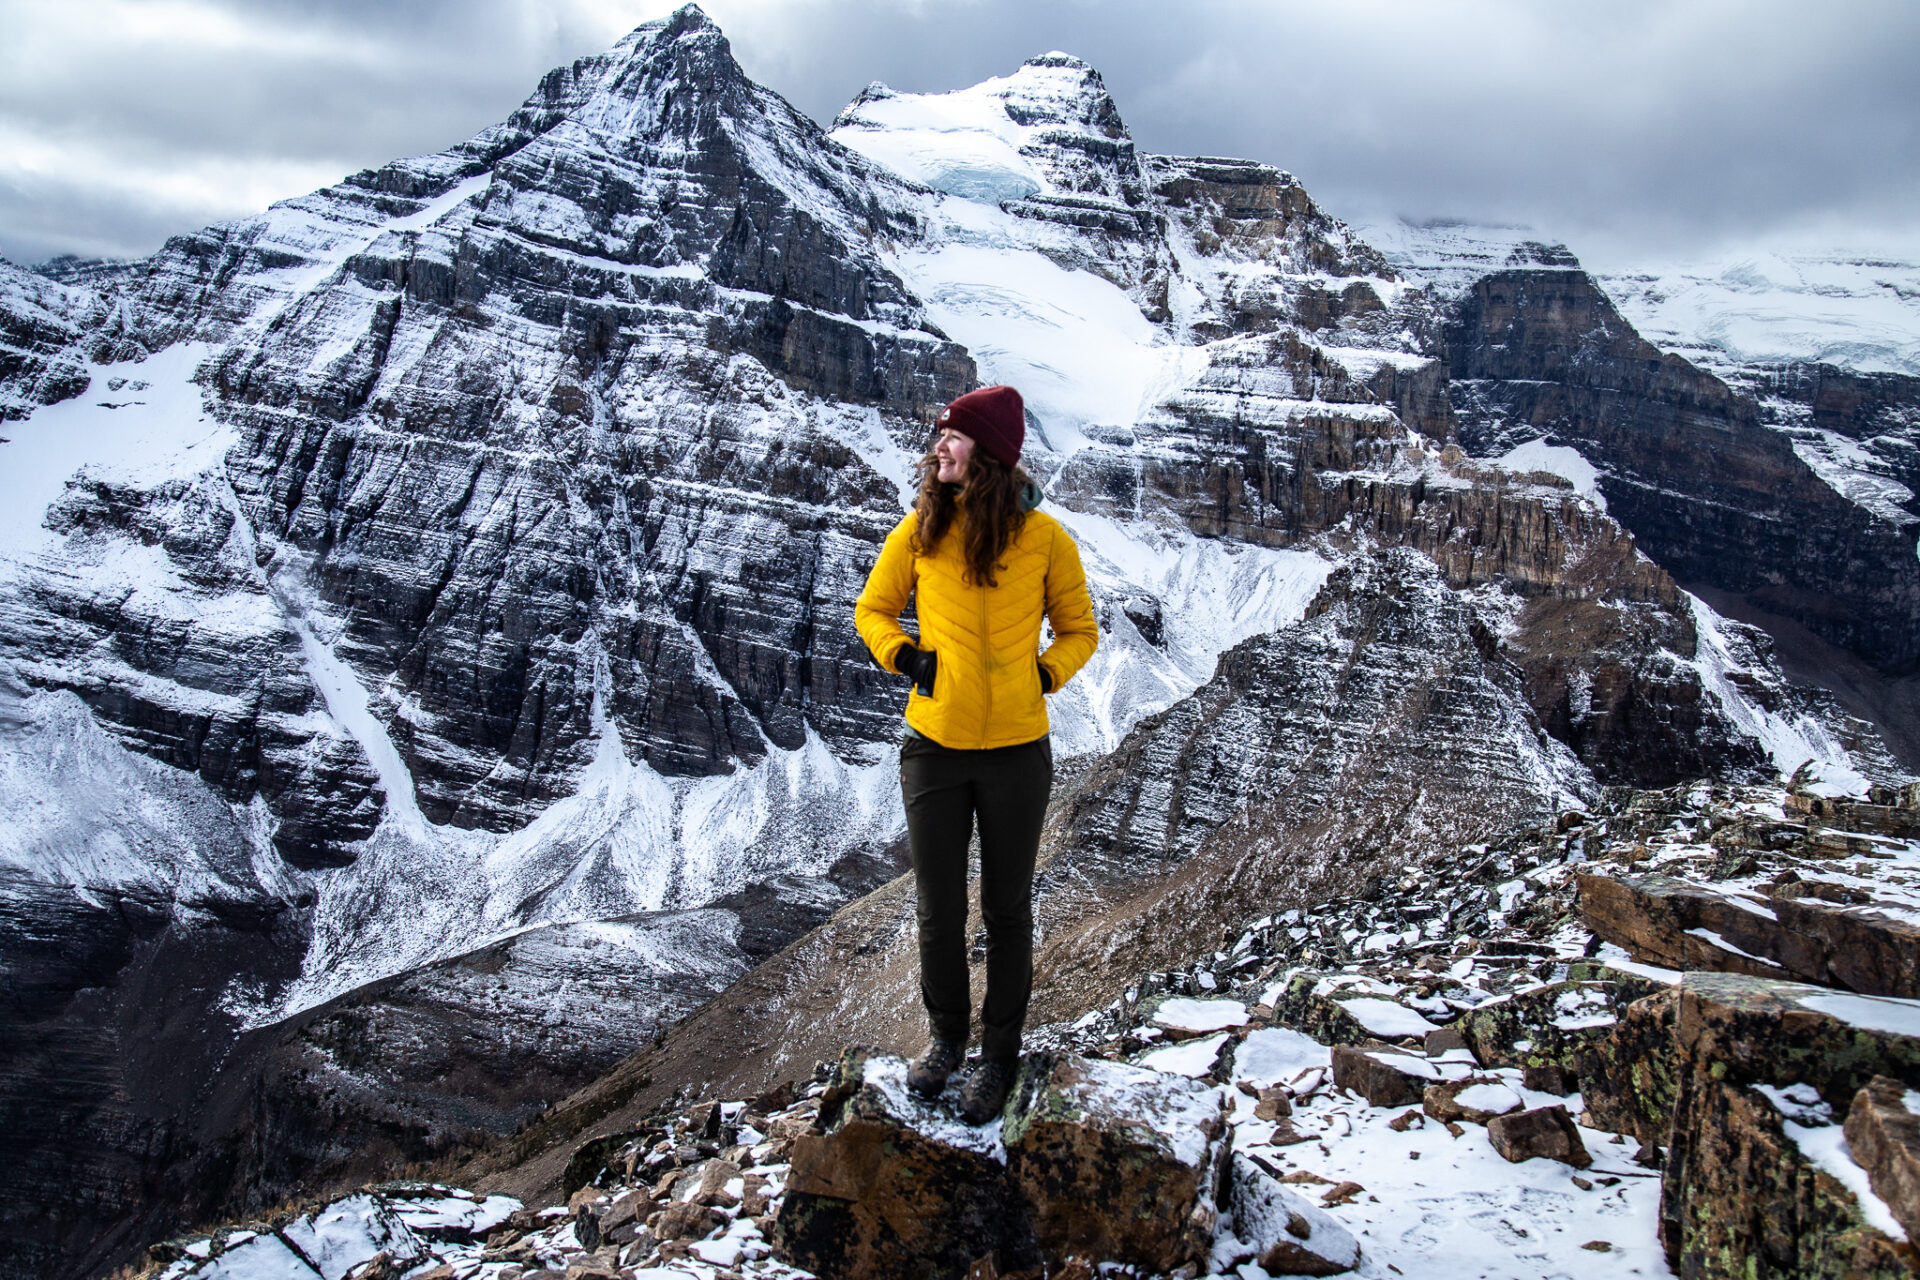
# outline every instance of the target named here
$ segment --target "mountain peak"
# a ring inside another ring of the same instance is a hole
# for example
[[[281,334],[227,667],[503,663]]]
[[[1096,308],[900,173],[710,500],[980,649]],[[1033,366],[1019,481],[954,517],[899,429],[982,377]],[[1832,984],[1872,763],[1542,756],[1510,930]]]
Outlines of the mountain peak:
[[[877,82],[864,89],[833,122],[836,139],[904,175],[950,194],[996,204],[1042,196],[1070,195],[1137,203],[1139,172],[1130,135],[1099,72],[1079,57],[1054,50],[1025,60],[1013,73],[946,93],[903,94]]]
[[[1013,75],[978,87],[997,85],[1009,117],[1017,123],[1032,126],[1049,124],[1093,129],[1108,140],[1121,140],[1130,138],[1117,107],[1097,69],[1076,56],[1056,51],[1027,59]]]

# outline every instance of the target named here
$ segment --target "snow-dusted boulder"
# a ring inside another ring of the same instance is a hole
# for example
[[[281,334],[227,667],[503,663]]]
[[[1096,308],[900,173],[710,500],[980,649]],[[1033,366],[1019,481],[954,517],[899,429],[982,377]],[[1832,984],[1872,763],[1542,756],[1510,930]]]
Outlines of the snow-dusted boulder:
[[[917,1275],[930,1277],[965,1276],[975,1261],[996,1252],[1009,1261],[1023,1252],[1016,1214],[1011,1213],[999,1121],[977,1128],[963,1124],[954,1113],[958,1076],[944,1097],[930,1104],[906,1088],[906,1062],[858,1047],[843,1055],[823,1096],[816,1131],[795,1138],[787,1190],[771,1239],[778,1260],[840,1280]]]
[[[1358,1241],[1336,1218],[1266,1172],[1245,1154],[1236,1153],[1232,1161],[1229,1197],[1230,1222],[1223,1225],[1213,1253],[1213,1269],[1221,1273],[1250,1260],[1272,1275],[1333,1275],[1354,1269],[1361,1259]]]
[[[1182,1078],[1122,1064],[1071,1057],[1040,1057],[1027,1060],[1016,1084],[1016,1099],[1006,1124],[1009,1177],[1031,1212],[1036,1239],[1048,1259],[1128,1262],[1161,1274],[1204,1258],[1217,1223],[1217,1192],[1226,1152],[1225,1091]]]

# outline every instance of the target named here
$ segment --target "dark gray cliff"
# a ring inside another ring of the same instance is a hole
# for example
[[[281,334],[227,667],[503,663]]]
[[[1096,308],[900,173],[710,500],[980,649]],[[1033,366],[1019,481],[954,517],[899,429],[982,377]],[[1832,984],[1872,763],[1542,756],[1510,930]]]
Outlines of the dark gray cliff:
[[[1920,663],[1920,564],[1914,556],[1914,527],[1882,521],[1835,491],[1796,455],[1789,439],[1764,425],[1753,402],[1677,356],[1665,355],[1639,337],[1582,270],[1533,268],[1500,271],[1478,281],[1459,302],[1444,336],[1461,441],[1476,452],[1499,452],[1521,440],[1544,435],[1579,448],[1602,470],[1600,486],[1612,514],[1677,578],[1749,597],[1759,607],[1797,620],[1821,636],[1897,673]]]

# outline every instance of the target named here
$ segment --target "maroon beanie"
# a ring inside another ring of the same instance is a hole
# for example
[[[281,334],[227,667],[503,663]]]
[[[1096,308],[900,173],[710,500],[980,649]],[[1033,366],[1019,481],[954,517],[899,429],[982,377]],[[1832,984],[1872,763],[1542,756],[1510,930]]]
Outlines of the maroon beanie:
[[[968,436],[989,454],[1010,468],[1018,463],[1024,440],[1024,406],[1019,392],[1011,386],[998,385],[982,388],[965,394],[951,402],[942,412],[937,422],[938,427],[952,429]]]

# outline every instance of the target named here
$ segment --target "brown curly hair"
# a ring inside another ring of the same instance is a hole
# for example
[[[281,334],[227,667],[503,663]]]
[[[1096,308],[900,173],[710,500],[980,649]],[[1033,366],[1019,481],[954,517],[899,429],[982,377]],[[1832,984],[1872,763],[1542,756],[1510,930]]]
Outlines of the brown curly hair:
[[[951,529],[964,500],[967,515],[960,528],[967,580],[977,585],[996,586],[998,561],[1023,525],[1028,512],[1022,496],[1031,479],[1022,467],[1005,464],[978,447],[971,452],[964,481],[957,485],[938,480],[938,460],[930,449],[915,465],[921,480],[915,504],[916,527],[913,539],[915,552],[931,555]]]

